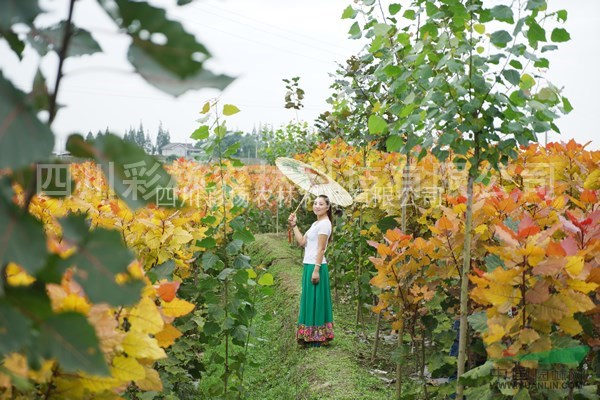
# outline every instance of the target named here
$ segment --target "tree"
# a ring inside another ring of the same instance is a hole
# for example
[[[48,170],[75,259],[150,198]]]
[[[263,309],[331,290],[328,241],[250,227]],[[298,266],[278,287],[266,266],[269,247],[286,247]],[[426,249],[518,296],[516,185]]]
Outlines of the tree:
[[[89,130],[86,136],[85,140],[90,143],[93,142],[94,138],[94,136],[92,132],[90,131]]]
[[[60,239],[74,243],[76,249],[66,260],[49,251],[46,240],[55,239],[30,212],[31,201],[48,179],[38,182],[36,166],[49,164],[55,137],[51,127],[59,109],[57,99],[64,74],[64,61],[69,58],[101,52],[101,48],[89,31],[74,25],[73,18],[76,0],[68,0],[68,16],[56,25],[48,27],[35,26],[43,13],[36,0],[29,1],[0,3],[0,37],[5,40],[18,58],[22,57],[26,41],[42,60],[50,53],[58,54],[58,64],[53,85],[46,85],[46,77],[40,69],[35,76],[31,93],[24,93],[0,72],[0,124],[3,128],[0,137],[0,168],[5,171],[0,180],[0,309],[0,358],[17,353],[26,354],[26,361],[37,370],[42,360],[54,359],[51,377],[43,391],[46,398],[55,397],[53,379],[64,371],[92,374],[110,374],[109,369],[100,349],[100,343],[92,325],[82,314],[54,312],[46,291],[46,283],[60,283],[64,272],[75,263],[85,277],[100,277],[85,282],[82,287],[94,302],[123,306],[139,301],[141,285],[128,270],[133,256],[117,232],[96,227],[91,231],[83,216],[71,215],[57,222],[62,226]],[[112,19],[122,35],[131,38],[128,56],[135,72],[161,90],[177,96],[190,89],[205,87],[223,88],[233,79],[223,75],[215,75],[204,67],[204,61],[210,57],[208,50],[178,22],[168,19],[166,11],[142,1],[131,2],[122,0],[110,1],[100,0],[94,5]],[[114,190],[133,211],[155,199],[158,191],[172,186],[171,179],[161,166],[153,171],[153,184],[135,192],[136,196],[128,196],[123,171],[129,164],[141,162],[152,166],[158,162],[107,130],[99,133],[91,146],[79,135],[71,135],[67,141],[67,150],[76,156],[95,160],[105,172],[114,171]],[[10,264],[19,266],[35,279],[35,283],[18,288],[9,284],[7,271]],[[18,387],[32,395],[39,395],[42,391],[24,378],[18,378]],[[22,198],[18,203],[12,188],[18,183],[22,188]],[[167,38],[162,45],[149,39],[148,34]],[[43,110],[49,116],[43,123],[38,117]],[[17,381],[16,377],[3,372],[3,378]],[[190,0],[178,0],[178,5],[187,4]]]
[[[536,134],[559,129],[553,122],[559,114],[570,112],[571,106],[559,89],[541,79],[550,62],[543,53],[557,49],[557,43],[569,40],[569,32],[555,25],[566,20],[567,14],[565,10],[549,11],[545,0],[532,0],[495,5],[488,9],[482,0],[413,0],[408,5],[392,4],[388,7],[389,17],[375,0],[364,0],[362,8],[354,9],[351,5],[343,12],[343,18],[356,18],[358,14],[364,14],[367,22],[356,20],[349,31],[352,38],[369,37],[370,45],[360,58],[373,72],[373,77],[382,91],[389,94],[385,103],[374,103],[368,119],[369,133],[384,137],[388,150],[421,157],[425,156],[429,147],[441,162],[448,158],[451,151],[467,173],[466,191],[467,199],[465,242],[461,275],[459,352],[458,363],[457,399],[463,397],[463,387],[460,378],[464,373],[467,347],[468,281],[471,259],[470,250],[473,201],[473,187],[475,180],[486,180],[489,171],[481,171],[482,164],[497,169],[515,156],[517,147],[537,140]]]
[[[164,129],[163,126],[162,122],[160,122],[157,135],[156,144],[157,153],[162,155],[162,148],[167,145],[171,143],[171,140],[169,131]]]

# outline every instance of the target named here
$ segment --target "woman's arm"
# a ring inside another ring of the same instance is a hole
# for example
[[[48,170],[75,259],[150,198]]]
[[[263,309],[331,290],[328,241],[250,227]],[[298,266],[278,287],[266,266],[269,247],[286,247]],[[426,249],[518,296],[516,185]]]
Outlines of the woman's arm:
[[[297,228],[297,221],[295,213],[291,213],[288,219],[289,224],[292,226],[292,231],[294,235],[294,237],[299,246],[304,247],[306,246],[306,239],[304,235],[300,232],[299,228]]]
[[[292,231],[294,235],[294,237],[299,246],[304,247],[306,246],[306,237],[303,235],[302,234],[299,229],[295,224],[292,229]]]
[[[328,238],[328,234],[318,234],[318,246],[316,258],[315,265],[311,278],[312,283],[316,284],[319,283],[320,277],[319,273],[326,247]]]

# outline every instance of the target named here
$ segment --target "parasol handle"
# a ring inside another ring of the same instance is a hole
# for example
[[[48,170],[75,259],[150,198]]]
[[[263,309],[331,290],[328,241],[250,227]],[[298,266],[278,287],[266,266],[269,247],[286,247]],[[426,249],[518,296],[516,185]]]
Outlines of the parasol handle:
[[[307,191],[304,196],[301,200],[296,208],[293,212],[293,214],[296,214],[300,206],[307,196],[308,196],[309,192],[310,191]],[[292,241],[292,230],[291,226],[288,221],[288,243],[291,243]]]

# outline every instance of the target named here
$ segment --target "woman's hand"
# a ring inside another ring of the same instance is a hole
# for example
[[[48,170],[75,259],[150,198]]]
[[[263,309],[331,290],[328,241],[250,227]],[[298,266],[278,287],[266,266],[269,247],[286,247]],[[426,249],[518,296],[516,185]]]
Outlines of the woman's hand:
[[[319,283],[320,279],[319,270],[315,269],[314,268],[311,278],[311,282],[316,285],[317,284]]]
[[[288,223],[293,227],[296,226],[297,222],[297,219],[295,213],[291,213],[288,219]]]

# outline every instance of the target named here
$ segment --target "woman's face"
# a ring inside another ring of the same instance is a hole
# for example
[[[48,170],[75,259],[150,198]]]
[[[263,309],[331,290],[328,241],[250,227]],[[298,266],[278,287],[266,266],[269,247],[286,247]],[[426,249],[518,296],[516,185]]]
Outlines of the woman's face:
[[[313,207],[313,212],[319,217],[327,213],[328,207],[327,203],[324,198],[318,197],[314,200]]]

